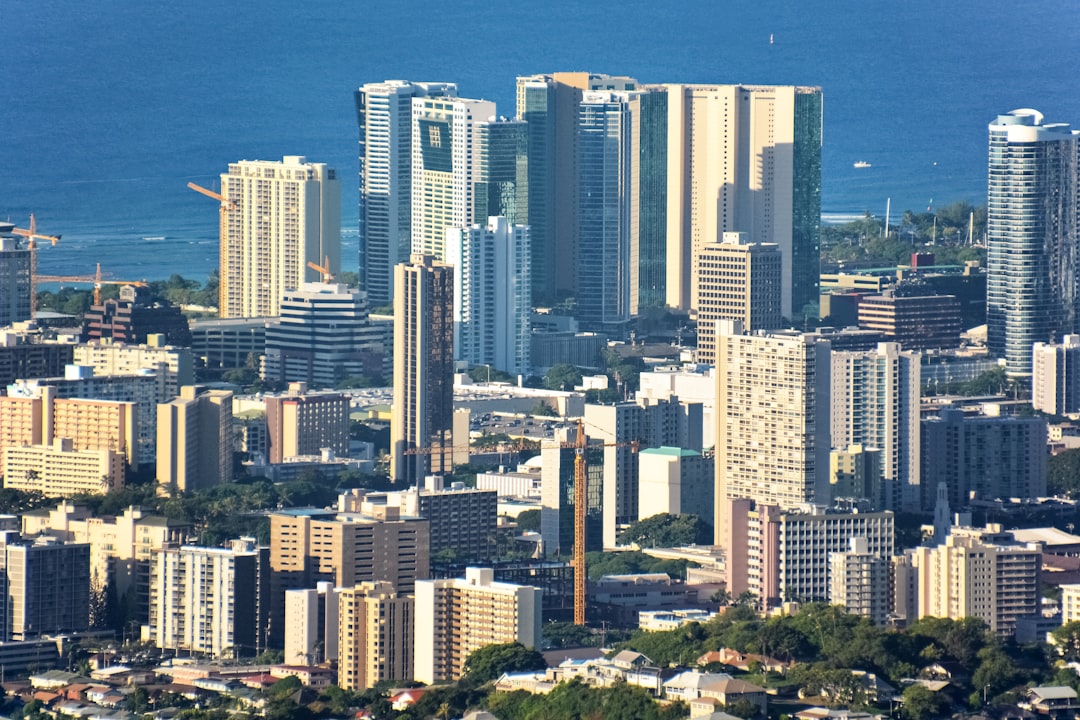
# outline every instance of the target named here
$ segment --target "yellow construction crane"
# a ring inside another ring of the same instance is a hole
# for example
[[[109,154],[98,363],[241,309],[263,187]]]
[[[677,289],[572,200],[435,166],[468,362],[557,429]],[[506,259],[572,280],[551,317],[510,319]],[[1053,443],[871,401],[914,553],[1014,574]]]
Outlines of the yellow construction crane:
[[[310,261],[307,263],[307,267],[321,273],[324,283],[329,283],[333,281],[334,277],[329,268],[329,260],[326,256],[323,266]]]
[[[592,448],[621,447],[630,448],[635,454],[638,450],[639,443],[635,441],[627,442],[616,442],[588,443],[583,419],[578,418],[576,436],[573,442],[561,442],[560,449],[574,449],[574,543],[571,561],[571,565],[574,569],[574,625],[585,625],[586,621],[585,611],[587,600],[587,571],[585,554],[588,501],[586,450]],[[404,455],[429,455],[451,452],[455,449],[465,449],[465,446],[445,447],[429,446],[411,448],[404,451]],[[479,448],[468,446],[469,455],[489,452],[489,448]],[[524,447],[522,438],[520,447]]]
[[[16,235],[27,238],[27,248],[30,252],[30,299],[31,317],[36,310],[36,288],[37,266],[37,239],[48,240],[54,247],[60,239],[61,235],[46,235],[37,233],[35,215],[30,215],[29,229],[13,228],[11,232]]]
[[[237,209],[236,202],[218,193],[198,185],[193,182],[189,182],[186,187],[220,202],[219,213],[219,238],[221,245],[221,257],[227,257],[227,249],[224,245],[227,241],[227,213]],[[228,292],[228,273],[221,272],[219,279],[219,307],[224,313]]]
[[[93,305],[101,305],[101,285],[129,285],[139,287],[148,287],[148,283],[144,281],[127,281],[107,279],[102,278],[101,263],[96,264],[96,273],[92,275],[64,276],[51,276],[45,275],[36,277],[38,282],[47,283],[61,283],[65,282],[76,283],[94,283],[94,294]]]

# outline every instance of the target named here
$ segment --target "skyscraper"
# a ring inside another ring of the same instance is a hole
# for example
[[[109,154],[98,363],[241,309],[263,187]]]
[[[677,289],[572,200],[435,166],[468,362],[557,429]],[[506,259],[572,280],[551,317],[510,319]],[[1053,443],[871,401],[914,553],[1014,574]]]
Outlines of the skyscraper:
[[[575,295],[579,278],[577,244],[578,210],[578,139],[579,107],[584,91],[633,91],[639,83],[633,78],[581,72],[565,72],[517,77],[517,117],[527,122],[528,186],[529,221],[533,239],[533,303],[552,301],[561,296]]]
[[[500,119],[477,123],[475,145],[472,151],[475,159],[475,173],[473,177],[473,207],[470,215],[472,223],[481,224],[487,217],[504,216],[511,225],[528,225],[528,177],[527,126],[526,122]]]
[[[452,471],[454,287],[452,267],[435,261],[431,256],[414,254],[411,263],[398,265],[395,269],[394,364],[391,433],[391,477],[393,481],[422,485],[425,476],[432,473],[440,474]],[[407,450],[416,449],[422,454],[406,454]]]
[[[865,352],[832,352],[831,423],[832,447],[841,448],[857,445],[880,450],[880,468],[885,498],[872,498],[876,510],[904,510],[916,511],[920,510],[920,441],[921,355],[903,351],[898,343],[879,343],[877,350]]]
[[[31,318],[31,251],[20,246],[19,238],[12,233],[14,225],[10,223],[0,223],[0,327]]]
[[[631,248],[636,247],[638,239],[636,223],[637,187],[636,163],[632,152],[633,124],[630,107],[631,93],[589,91],[584,93],[579,107],[578,144],[578,211],[576,265],[579,269],[576,293],[578,320],[589,329],[605,329],[629,322],[631,311]]]
[[[320,280],[318,273],[306,266],[309,261],[320,265],[328,261],[330,272],[337,273],[340,263],[340,194],[335,171],[322,163],[310,163],[302,156],[285,156],[283,161],[243,161],[230,164],[228,172],[221,175],[221,193],[224,198],[224,217],[221,230],[220,268],[220,316],[224,318],[277,316],[282,295],[298,288],[302,282]]]
[[[412,99],[419,97],[455,97],[458,91],[453,83],[388,80],[362,85],[355,94],[359,134],[359,264],[362,286],[374,307],[389,304],[394,297],[393,268],[410,257],[412,240]]]
[[[701,247],[718,241],[723,232],[746,232],[751,242],[776,242],[782,253],[782,314],[789,318],[800,314],[806,304],[818,302],[818,253],[820,214],[822,95],[818,87],[715,85],[668,85],[667,212],[667,305],[684,309],[695,309]]]
[[[512,223],[506,217],[489,217],[486,226],[474,225],[467,228],[451,228],[447,229],[446,260],[454,269],[455,357],[473,366],[484,365],[514,375],[530,373],[531,260],[529,227]]]
[[[987,333],[990,353],[1005,358],[1009,375],[1028,376],[1032,371],[1032,349],[1034,342],[1052,342],[1077,330],[1078,276],[1077,264],[1080,260],[1080,167],[1080,132],[1063,123],[1045,124],[1041,113],[1030,109],[1019,109],[1000,116],[989,125]]]
[[[828,497],[830,380],[830,345],[813,334],[790,332],[744,334],[741,321],[719,320],[717,341],[715,422],[716,428],[716,536],[719,543],[727,533],[726,499],[744,498],[788,508],[804,503],[825,501]]]
[[[472,224],[475,205],[476,180],[480,180],[479,163],[480,124],[495,120],[496,108],[494,101],[445,97],[421,97],[413,99],[412,252],[430,255],[440,261],[444,259],[445,230],[449,227],[465,227]]]

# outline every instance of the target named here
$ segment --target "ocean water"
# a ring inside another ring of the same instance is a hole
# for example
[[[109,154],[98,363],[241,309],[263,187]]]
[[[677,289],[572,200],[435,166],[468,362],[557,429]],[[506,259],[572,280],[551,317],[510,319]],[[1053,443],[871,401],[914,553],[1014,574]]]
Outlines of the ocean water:
[[[882,213],[890,196],[894,213],[960,199],[985,203],[986,124],[997,114],[1019,107],[1037,107],[1050,120],[1080,123],[1080,4],[1070,0],[754,0],[611,1],[550,0],[546,2],[277,0],[250,2],[131,0],[39,0],[4,4],[0,83],[0,216],[22,224],[35,212],[40,231],[64,236],[59,245],[41,250],[40,271],[51,274],[91,273],[96,262],[118,279],[159,279],[175,273],[202,279],[217,265],[217,204],[185,188],[188,180],[211,186],[230,161],[298,154],[334,165],[342,182],[345,269],[355,269],[356,227],[356,126],[351,91],[363,82],[393,78],[456,81],[462,95],[496,100],[502,115],[513,115],[515,75],[566,69],[633,75],[643,82],[729,82],[821,85],[824,89],[823,210],[827,215]],[[853,169],[856,160],[872,163],[869,169]]]

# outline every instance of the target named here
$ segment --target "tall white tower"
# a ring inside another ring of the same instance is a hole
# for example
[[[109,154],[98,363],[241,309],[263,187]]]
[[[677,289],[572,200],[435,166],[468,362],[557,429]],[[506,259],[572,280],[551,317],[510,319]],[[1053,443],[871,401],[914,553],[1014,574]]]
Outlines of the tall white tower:
[[[230,164],[228,172],[221,175],[221,194],[225,198],[220,251],[220,317],[276,317],[282,296],[307,282],[320,280],[318,273],[306,265],[311,262],[321,265],[328,261],[331,273],[337,273],[340,265],[340,191],[334,170],[323,163],[310,163],[302,156],[285,156],[283,161],[242,161]]]

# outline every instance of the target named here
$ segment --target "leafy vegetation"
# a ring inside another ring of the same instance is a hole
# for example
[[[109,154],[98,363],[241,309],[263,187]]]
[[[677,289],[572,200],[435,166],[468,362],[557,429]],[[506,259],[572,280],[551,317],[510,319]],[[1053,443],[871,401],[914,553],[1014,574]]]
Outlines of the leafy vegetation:
[[[693,564],[687,561],[679,560],[664,560],[652,557],[640,552],[588,552],[586,556],[589,579],[597,580],[606,575],[630,574],[639,573],[666,573],[675,578],[681,578],[685,576],[686,568]]]
[[[974,259],[985,264],[985,250],[968,244],[969,220],[974,212],[974,239],[978,242],[985,238],[986,208],[973,206],[963,201],[940,207],[934,212],[915,213],[909,210],[900,215],[898,224],[890,223],[888,238],[883,236],[883,220],[869,215],[848,223],[837,225],[825,225],[821,227],[822,267],[889,267],[908,263],[912,252],[932,252],[935,256],[935,263],[941,265],[959,265]]]
[[[464,670],[466,678],[477,683],[482,683],[496,679],[505,673],[525,672],[542,670],[547,667],[546,662],[539,652],[527,648],[520,643],[512,643],[488,645],[470,654],[466,660]]]
[[[624,544],[634,543],[643,548],[656,547],[664,548],[698,544],[710,544],[713,539],[713,527],[696,515],[690,514],[674,515],[661,513],[633,523],[620,534],[619,541]]]
[[[556,364],[550,368],[544,379],[544,387],[551,390],[571,390],[576,386],[581,384],[582,378],[582,373],[577,367],[567,364]]]
[[[1073,495],[1080,491],[1080,449],[1069,449],[1049,457],[1047,464],[1047,488],[1050,493],[1056,495]]]
[[[922,668],[936,661],[953,661],[961,666],[967,679],[953,679],[973,707],[981,706],[984,689],[988,698],[1004,697],[1026,683],[1051,681],[1056,675],[1040,649],[1023,648],[997,638],[980,619],[970,618],[959,620],[925,618],[900,631],[873,626],[868,620],[847,614],[839,607],[822,604],[809,604],[796,615],[759,618],[753,608],[742,606],[729,607],[722,615],[706,624],[693,624],[668,632],[638,632],[618,647],[640,651],[658,664],[686,663],[704,653],[726,647],[746,653],[758,653],[797,663],[781,681],[802,688],[807,695],[825,694],[833,704],[866,704],[868,700],[851,680],[851,670],[871,671],[896,686],[901,679],[917,677]],[[916,706],[923,712],[924,699],[916,692]],[[1078,629],[1067,629],[1063,635],[1080,637]],[[1080,684],[1080,679],[1074,675],[1070,684]]]
[[[969,397],[1002,395],[1014,391],[1015,381],[1008,377],[1003,367],[997,367],[982,373],[970,381],[949,383],[940,386],[935,383],[926,385],[923,390],[923,395],[927,396],[944,395],[956,395]]]
[[[670,720],[687,717],[687,708],[680,703],[662,706],[655,702],[645,689],[626,685],[600,689],[587,688],[579,679],[561,684],[546,695],[535,695],[522,691],[507,693],[494,693],[488,700],[488,706],[491,712],[502,720],[530,720],[542,718],[546,720],[577,720],[584,718],[599,720],[624,720],[631,717],[640,720]]]

